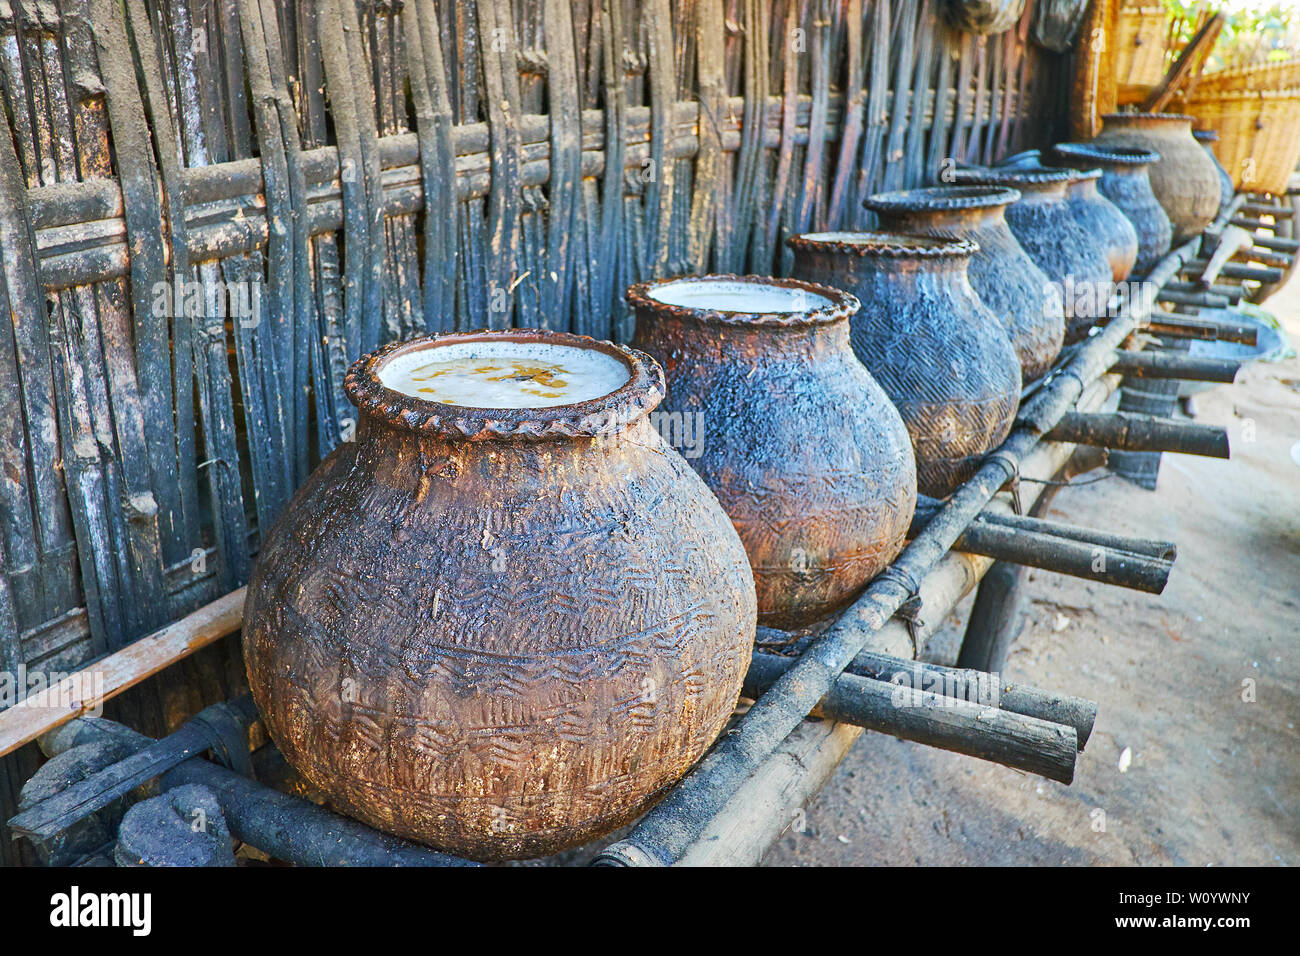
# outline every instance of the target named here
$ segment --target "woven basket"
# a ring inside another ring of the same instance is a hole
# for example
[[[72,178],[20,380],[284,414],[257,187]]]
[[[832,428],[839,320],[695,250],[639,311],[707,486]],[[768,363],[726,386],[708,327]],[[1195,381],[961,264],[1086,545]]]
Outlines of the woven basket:
[[[1300,158],[1300,89],[1276,91],[1237,91],[1208,93],[1198,88],[1193,95],[1182,102],[1178,108],[1197,117],[1197,127],[1216,131],[1219,135],[1216,153],[1239,191],[1283,194]]]
[[[1120,8],[1114,42],[1115,81],[1120,87],[1129,86],[1150,87],[1160,83],[1167,69],[1166,58],[1169,39],[1169,19],[1164,6],[1159,4],[1124,3]]]
[[[1202,74],[1194,87],[1194,95],[1199,96],[1211,93],[1269,90],[1287,90],[1300,88],[1300,59],[1264,64],[1254,64]]]

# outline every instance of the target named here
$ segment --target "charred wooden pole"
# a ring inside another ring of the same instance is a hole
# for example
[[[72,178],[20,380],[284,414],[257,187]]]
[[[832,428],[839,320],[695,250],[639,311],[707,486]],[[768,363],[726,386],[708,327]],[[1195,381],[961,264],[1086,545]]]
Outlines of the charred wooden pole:
[[[1170,290],[1161,292],[1158,297],[1160,301],[1174,305],[1201,308],[1226,308],[1232,304],[1229,297],[1205,291],[1184,292]]]
[[[1227,459],[1230,455],[1227,431],[1221,427],[1177,422],[1156,417],[1123,412],[1109,413],[1072,413],[1064,415],[1048,433],[1047,440],[1086,444],[1128,451],[1174,452]]]
[[[1177,551],[1173,543],[1131,538],[1038,519],[987,511],[980,514],[956,541],[955,549],[1013,563],[1153,593],[1161,593],[1167,581]],[[930,519],[939,503],[931,499],[923,499],[918,505],[912,528],[914,534]]]
[[[192,757],[161,774],[160,783],[165,790],[188,783],[202,784],[215,792],[234,837],[280,860],[306,866],[470,866],[475,864],[386,835],[299,798],[272,789],[231,770],[198,757]],[[78,744],[107,735],[136,753],[160,742],[107,719],[79,717],[42,737],[42,747],[51,757]]]
[[[1172,313],[1157,313],[1146,326],[1144,330],[1156,335],[1177,338],[1187,338],[1205,340],[1218,340],[1237,343],[1254,347],[1257,343],[1257,330],[1250,326],[1238,324],[1213,322],[1202,320],[1196,317],[1176,312]]]
[[[871,651],[864,651],[857,655],[846,670],[850,674],[892,683],[903,683],[908,687],[941,693],[945,696],[993,707],[1056,724],[1064,724],[1075,728],[1079,751],[1084,750],[1095,723],[1098,704],[1085,699],[1051,692],[1026,685],[1003,683],[998,674],[969,669],[948,667],[914,660],[907,660]]]
[[[1226,278],[1267,283],[1273,283],[1280,282],[1285,276],[1285,270],[1273,267],[1253,266],[1230,262],[1223,265],[1219,271],[1219,275]],[[1207,260],[1193,260],[1187,264],[1188,271],[1193,272],[1204,270],[1209,264]]]
[[[1009,437],[949,499],[944,508],[824,635],[816,640],[660,804],[647,813],[625,839],[607,847],[596,862],[608,865],[667,865],[677,861],[727,803],[729,798],[814,708],[869,640],[915,592],[921,579],[942,559],[968,524],[1006,483],[1016,476],[1021,462],[1079,399],[1087,385],[1110,368],[1117,348],[1154,306],[1154,295],[1143,291],[1097,334],[1085,342],[1024,406]],[[1157,289],[1172,278],[1200,244],[1193,239],[1164,257],[1147,278],[1147,287]]]
[[[1158,594],[1163,591],[1173,566],[1170,561],[1061,538],[1039,532],[1013,528],[976,519],[959,538],[954,547],[1001,560],[1107,584]]]
[[[1188,281],[1169,282],[1162,291],[1159,297],[1159,301],[1174,301],[1168,298],[1170,293],[1187,295],[1201,293],[1222,298],[1230,305],[1238,305],[1244,293],[1243,287],[1239,286],[1208,283],[1199,283]]]
[[[250,697],[244,695],[234,701],[219,703],[206,708],[176,731],[163,739],[151,742],[136,752],[29,808],[8,821],[11,831],[36,841],[48,840],[85,817],[121,798],[142,784],[156,778],[177,765],[210,749],[223,751],[228,761],[247,763],[247,727],[258,718]]]
[[[1228,383],[1234,382],[1243,364],[1234,360],[1188,356],[1159,352],[1120,351],[1111,369],[1133,377]]]
[[[986,671],[999,671],[1004,665],[1007,654],[1021,627],[1021,606],[1026,567],[1007,561],[996,561],[982,578],[968,619],[957,662],[958,667]],[[1107,450],[1078,445],[1059,468],[1031,506],[1028,517],[1005,515],[999,517],[1009,521],[1042,523],[1040,515],[1046,511],[1055,497],[1072,478],[1104,466],[1108,459]],[[1174,555],[1156,547],[1149,547],[1133,538],[1124,543],[1129,550],[1172,559]],[[1087,529],[1072,529],[1069,536],[1077,539]],[[997,515],[993,509],[987,509],[982,514]],[[1101,532],[1086,532],[1097,536]]]
[[[990,761],[1066,783],[1072,782],[1078,750],[1076,728],[926,690],[922,686],[891,682],[847,673],[840,675],[814,709],[813,714]],[[755,652],[742,693],[759,698],[796,664],[795,659]]]
[[[1176,543],[1167,541],[1138,538],[1052,521],[1037,517],[1002,513],[992,509],[986,509],[978,515],[978,520],[1015,529],[1048,534],[1061,538],[1173,562],[1177,554]],[[925,496],[919,496],[914,526],[920,528],[943,503]],[[1071,470],[1064,473],[1069,477],[1084,473]]]

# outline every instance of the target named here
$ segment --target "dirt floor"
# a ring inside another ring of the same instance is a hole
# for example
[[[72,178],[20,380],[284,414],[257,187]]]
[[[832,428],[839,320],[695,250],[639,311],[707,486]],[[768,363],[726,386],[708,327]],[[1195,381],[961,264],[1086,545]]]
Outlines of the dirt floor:
[[[866,733],[809,809],[805,833],[786,832],[769,853],[765,865],[1226,865],[1300,864],[1300,646],[1300,361],[1249,366],[1235,383],[1196,396],[1195,419],[1229,428],[1232,461],[1165,455],[1155,494],[1116,478],[1059,493],[1047,517],[1177,542],[1179,554],[1164,594],[1146,595],[1041,572],[1029,580],[1024,627],[1003,672],[1008,678],[1098,701],[1098,723],[1070,786],[878,734]],[[1300,343],[1300,284],[1297,279],[1265,305],[1281,319],[1294,345]],[[926,656],[951,664],[959,643],[969,600],[930,643]]]

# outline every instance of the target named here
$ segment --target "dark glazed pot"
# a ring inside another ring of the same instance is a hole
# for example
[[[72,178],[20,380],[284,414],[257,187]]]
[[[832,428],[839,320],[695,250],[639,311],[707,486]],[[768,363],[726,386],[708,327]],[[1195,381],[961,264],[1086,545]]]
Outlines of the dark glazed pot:
[[[1193,130],[1193,137],[1202,147],[1215,166],[1219,180],[1220,188],[1220,211],[1235,197],[1235,187],[1231,178],[1220,162],[1214,150],[1214,144],[1219,141],[1219,133],[1214,130]]]
[[[651,359],[631,349],[574,335],[520,330],[443,335],[390,346],[354,363],[344,384],[361,417],[355,442],[341,444],[308,479],[267,536],[245,600],[244,649],[252,695],[284,757],[342,811],[383,830],[481,861],[547,854],[601,835],[638,815],[699,759],[730,718],[750,659],[756,612],[752,575],[733,525],[702,481],[660,438],[647,416],[663,397],[663,373]],[[627,368],[626,384],[590,401],[541,408],[501,409],[462,407],[409,397],[385,385],[385,372],[458,345],[478,359],[503,343],[538,343],[599,352]]]
[[[1018,170],[1065,168],[1071,172],[1072,177],[1066,189],[1067,203],[1076,221],[1089,233],[1103,238],[1106,256],[1112,267],[1112,277],[1117,283],[1125,280],[1133,270],[1137,254],[1137,237],[1134,228],[1125,215],[1099,190],[1100,170],[1084,167],[1072,167],[1067,163],[1048,166],[1043,163],[1041,150],[1029,150],[1004,159],[995,168],[1010,168]]]
[[[1067,194],[1068,187],[1078,174],[1075,170],[1017,167],[957,169],[956,175],[961,182],[1014,188],[1021,193],[1021,199],[1008,207],[1005,214],[1010,229],[1030,257],[1048,278],[1052,292],[1061,297],[1066,323],[1064,339],[1066,344],[1081,341],[1095,322],[1105,315],[1110,295],[1113,272],[1107,253],[1107,238],[1087,231],[1076,219]]]
[[[901,550],[916,504],[916,471],[907,430],[888,397],[854,355],[849,343],[849,316],[859,308],[853,295],[810,283],[753,276],[703,276],[661,280],[632,286],[626,297],[637,313],[633,344],[656,358],[665,367],[668,393],[659,414],[688,417],[702,424],[703,443],[698,456],[687,458],[716,495],[736,526],[754,571],[760,624],[788,629],[805,626],[847,605]]]
[[[1019,360],[1023,380],[1030,383],[1048,370],[1061,348],[1065,324],[1059,295],[1050,294],[1047,276],[1036,266],[1009,229],[1004,215],[1007,207],[1021,198],[1017,190],[991,186],[942,186],[879,194],[868,198],[863,205],[878,214],[883,229],[899,233],[969,239],[979,246],[968,265],[968,279],[984,304],[995,314],[1005,329]]]
[[[1123,282],[1131,274],[1136,262],[1138,243],[1135,229],[1124,213],[1099,191],[1100,169],[1088,170],[1070,170],[1075,174],[1067,188],[1067,204],[1078,223],[1088,232],[1103,239],[1105,253],[1112,270],[1112,277],[1115,282]]]
[[[1055,152],[1065,164],[1082,169],[1100,169],[1102,174],[1096,188],[1121,211],[1133,226],[1137,240],[1137,253],[1132,272],[1143,277],[1169,252],[1172,238],[1172,228],[1168,216],[1151,190],[1147,167],[1159,160],[1158,154],[1141,148],[1077,143],[1062,143],[1055,146]]]
[[[1018,360],[996,317],[979,299],[967,278],[967,267],[975,248],[973,242],[887,233],[810,233],[787,240],[794,253],[794,273],[801,278],[841,288],[856,294],[863,306],[849,321],[852,349],[897,407],[912,440],[920,492],[944,498],[975,473],[983,457],[1007,437],[1019,403],[1021,380]]]
[[[1101,146],[1127,146],[1152,150],[1162,158],[1149,169],[1151,187],[1170,219],[1174,229],[1173,244],[1182,243],[1200,234],[1217,214],[1220,198],[1220,186],[1215,165],[1190,133],[1193,117],[1181,114],[1164,114],[1117,113],[1104,115],[1102,132],[1092,141]]]

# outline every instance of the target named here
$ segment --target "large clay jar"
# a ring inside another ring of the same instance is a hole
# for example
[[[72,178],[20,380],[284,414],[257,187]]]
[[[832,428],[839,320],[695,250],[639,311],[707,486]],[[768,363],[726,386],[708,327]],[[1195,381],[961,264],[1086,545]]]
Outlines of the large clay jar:
[[[1070,163],[1057,163],[1055,168],[1068,168],[1073,176],[1066,188],[1067,203],[1076,221],[1089,233],[1103,238],[1106,257],[1111,264],[1113,280],[1122,282],[1132,273],[1137,257],[1137,237],[1134,227],[1125,215],[1099,188],[1102,171],[1089,166],[1072,167]],[[1043,163],[1041,151],[1035,149],[1016,154],[997,164],[997,168],[1008,167],[1019,169],[1047,169],[1054,168]]]
[[[857,296],[863,306],[850,320],[851,348],[896,405],[912,440],[920,492],[944,498],[977,471],[983,457],[1006,439],[1018,408],[1021,385],[1019,362],[996,316],[981,301],[968,281],[967,268],[976,246],[971,241],[884,233],[831,232],[799,235],[787,240],[794,253],[794,273],[801,278],[845,289]]]
[[[1219,133],[1214,130],[1193,130],[1193,137],[1202,147],[1213,163],[1219,180],[1220,190],[1219,209],[1221,210],[1232,201],[1235,195],[1235,187],[1231,177],[1221,164],[1214,150],[1214,144],[1219,141]]]
[[[1021,193],[1021,199],[1007,207],[1005,215],[1013,235],[1049,280],[1051,291],[1060,295],[1066,322],[1064,341],[1068,344],[1082,340],[1097,320],[1105,316],[1112,289],[1113,271],[1107,252],[1106,237],[1089,232],[1077,221],[1068,199],[1067,188],[1076,176],[1075,170],[1017,167],[957,169],[956,175],[961,182],[1014,188]]]
[[[1168,216],[1151,190],[1148,167],[1160,159],[1153,151],[1134,147],[1108,146],[1092,143],[1062,143],[1055,146],[1055,152],[1064,164],[1081,169],[1100,169],[1102,174],[1096,188],[1121,211],[1133,226],[1137,240],[1137,253],[1133,267],[1133,274],[1144,276],[1169,252],[1172,238],[1172,228]]]
[[[786,629],[799,628],[842,608],[901,551],[916,504],[916,471],[907,430],[888,397],[854,355],[849,343],[849,318],[859,307],[853,295],[810,283],[753,276],[701,276],[642,283],[627,291],[637,315],[633,344],[658,359],[666,371],[668,394],[659,413],[672,431],[702,437],[696,447],[683,450],[732,519],[749,556],[757,591],[759,624]]]
[[[1152,189],[1171,220],[1174,244],[1182,243],[1200,234],[1214,219],[1220,203],[1220,186],[1216,167],[1190,133],[1193,117],[1181,114],[1114,113],[1104,115],[1102,132],[1094,140],[1098,145],[1139,147],[1157,152],[1161,159],[1151,166],[1149,173]]]
[[[900,233],[970,239],[979,246],[968,266],[969,281],[981,299],[1001,322],[1017,355],[1024,382],[1036,380],[1050,368],[1062,345],[1065,323],[1060,297],[1049,289],[1047,276],[1038,268],[1009,229],[1004,215],[1007,207],[1021,198],[1017,190],[993,186],[943,186],[877,194],[863,204],[878,215],[882,229]]]
[[[253,697],[284,757],[342,811],[382,830],[480,860],[542,855],[588,840],[631,820],[685,773],[719,734],[732,713],[750,657],[757,619],[753,583],[744,548],[713,494],[652,426],[648,414],[663,397],[662,371],[643,353],[576,335],[522,330],[445,335],[392,345],[359,360],[344,383],[361,416],[355,441],[340,445],[308,479],[266,537],[245,605],[244,650]],[[428,383],[456,368],[469,377],[495,376],[482,387],[513,389],[522,396],[513,407],[470,407]]]
[[[1072,170],[1074,177],[1067,187],[1067,203],[1076,221],[1088,232],[1102,238],[1106,257],[1111,267],[1113,281],[1122,282],[1131,274],[1136,262],[1138,243],[1135,229],[1124,213],[1099,191],[1099,183],[1102,173],[1099,169],[1087,170]]]

